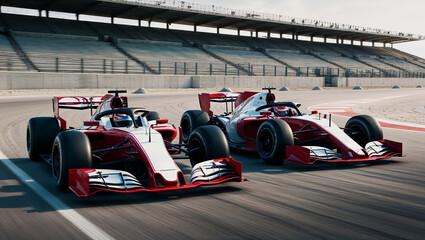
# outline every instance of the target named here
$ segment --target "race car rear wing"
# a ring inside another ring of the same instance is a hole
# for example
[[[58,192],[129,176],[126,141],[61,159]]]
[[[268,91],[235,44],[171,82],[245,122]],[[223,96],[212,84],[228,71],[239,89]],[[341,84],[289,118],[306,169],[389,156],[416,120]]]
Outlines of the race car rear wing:
[[[82,109],[87,109],[99,106],[99,105],[102,101],[102,97],[98,96],[90,97],[68,96],[66,97],[57,97],[58,103],[58,107],[61,108]]]
[[[52,100],[53,109],[54,117],[58,119],[60,121],[60,125],[62,129],[66,129],[66,121],[62,118],[61,118],[59,114],[59,109],[61,108],[76,109],[84,110],[82,109],[92,109],[99,106],[99,104],[103,102],[105,97],[96,96],[92,97],[69,96],[65,97],[54,97]]]
[[[200,108],[207,113],[210,117],[213,116],[213,113],[210,108],[211,108],[211,102],[226,103],[226,112],[224,113],[229,113],[229,110],[232,111],[241,103],[247,99],[249,97],[259,92],[224,92],[222,93],[203,93],[198,95],[199,98]],[[230,109],[229,106],[229,102],[230,104]]]

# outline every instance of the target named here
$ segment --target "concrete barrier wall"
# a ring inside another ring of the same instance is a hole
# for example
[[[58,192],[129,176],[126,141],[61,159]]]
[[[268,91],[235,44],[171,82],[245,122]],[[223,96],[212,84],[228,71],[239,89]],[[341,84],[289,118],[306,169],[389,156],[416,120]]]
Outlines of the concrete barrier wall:
[[[266,86],[273,86],[277,88],[285,86],[291,88],[295,88],[320,86],[324,87],[324,78],[310,77],[266,77],[258,76],[254,77],[242,76],[237,77],[229,76],[210,76],[154,75],[116,74],[62,73],[15,72],[14,72],[0,72],[0,90],[23,89],[62,89],[101,88],[199,88],[221,88],[225,87],[234,88],[258,88]]]
[[[333,81],[333,87],[352,87],[356,86],[369,87],[391,87],[397,85],[404,87],[415,87],[419,85],[425,85],[425,78],[338,78]]]
[[[267,86],[272,86],[278,88],[285,86],[291,88],[301,88],[303,87],[312,88],[316,86],[324,87],[324,78],[318,77],[288,77],[256,76],[251,77],[247,76],[194,76],[192,78],[192,88],[221,88],[225,87],[232,88],[259,88]]]
[[[4,90],[17,89],[67,89],[96,88],[180,88],[188,88],[192,87],[192,81],[191,76],[157,75],[110,74],[98,74],[50,73],[16,72],[0,72],[0,89]]]
[[[325,80],[321,77],[300,77],[244,76],[223,76],[157,75],[123,74],[105,74],[75,73],[49,73],[27,72],[0,72],[0,90],[23,89],[67,89],[96,88],[203,88],[260,88],[266,86],[272,86],[278,88],[285,86],[291,88],[311,88],[315,86],[325,87]],[[414,87],[418,85],[425,85],[425,79],[421,78],[334,78],[332,81],[332,86],[337,87],[352,87],[356,86],[369,87],[390,87],[397,85],[404,87]]]

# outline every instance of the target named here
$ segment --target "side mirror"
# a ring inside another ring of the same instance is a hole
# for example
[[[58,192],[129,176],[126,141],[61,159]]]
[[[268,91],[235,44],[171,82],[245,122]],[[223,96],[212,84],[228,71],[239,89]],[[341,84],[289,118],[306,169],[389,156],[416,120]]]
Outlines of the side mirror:
[[[100,126],[100,123],[97,121],[85,121],[83,122],[84,126],[95,126],[96,127]]]
[[[270,111],[262,111],[261,113],[260,111],[260,115],[267,116],[269,116],[273,113]]]
[[[157,125],[162,124],[167,124],[168,123],[168,119],[160,119],[156,120],[156,123]]]

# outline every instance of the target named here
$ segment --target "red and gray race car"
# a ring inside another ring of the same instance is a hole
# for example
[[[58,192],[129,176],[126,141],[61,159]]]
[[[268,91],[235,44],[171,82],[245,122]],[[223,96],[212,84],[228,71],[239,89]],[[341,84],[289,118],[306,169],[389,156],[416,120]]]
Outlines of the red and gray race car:
[[[396,156],[402,156],[402,143],[388,140],[383,138],[383,133],[380,125],[373,117],[366,115],[360,115],[350,118],[343,129],[339,127],[331,121],[331,115],[314,112],[308,115],[300,112],[300,104],[292,102],[275,102],[275,95],[270,91],[275,88],[262,88],[268,92],[255,92],[205,93],[199,94],[199,99],[201,110],[191,110],[184,113],[181,119],[182,137],[185,142],[189,140],[191,133],[201,126],[210,125],[218,126],[224,133],[230,146],[237,149],[257,152],[266,164],[279,164],[284,161],[302,164],[312,164],[317,161],[334,162],[343,162],[366,161],[388,158]],[[226,103],[226,112],[220,115],[214,114],[211,110],[211,102]]]
[[[144,108],[129,108],[127,97],[118,95],[124,91],[108,91],[116,95],[108,94],[102,97],[53,97],[54,117],[36,117],[29,120],[27,130],[27,147],[30,160],[44,160],[51,165],[53,176],[59,189],[64,190],[70,189],[80,197],[92,195],[100,191],[127,192],[180,190],[230,181],[243,181],[241,174],[241,164],[229,157],[229,149],[225,136],[217,126],[204,126],[192,131],[184,143],[172,144],[178,133],[177,129],[165,119],[160,119],[159,114]],[[93,115],[78,128],[67,128],[67,123],[59,114],[59,108],[84,109],[91,109],[98,107]],[[189,183],[171,156],[178,158],[189,158],[193,166]]]

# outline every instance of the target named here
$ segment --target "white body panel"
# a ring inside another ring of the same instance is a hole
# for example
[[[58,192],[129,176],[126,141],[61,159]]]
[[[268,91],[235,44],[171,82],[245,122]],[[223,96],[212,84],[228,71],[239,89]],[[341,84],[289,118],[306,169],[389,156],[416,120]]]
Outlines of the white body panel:
[[[237,144],[246,142],[246,140],[239,137],[237,133],[237,124],[238,120],[247,117],[260,116],[260,112],[255,111],[255,109],[268,103],[265,101],[267,93],[259,93],[254,95],[249,98],[236,108],[232,114],[228,116],[231,117],[226,126],[226,130],[227,130],[230,141]]]
[[[230,117],[230,120],[219,118],[224,121],[227,121],[226,128],[229,138],[232,143],[241,144],[247,142],[237,134],[237,122],[241,119],[249,117],[261,117],[260,111],[256,111],[257,108],[267,104],[266,99],[267,93],[265,92],[263,93],[259,93],[252,96],[236,108],[232,114],[226,117]],[[306,120],[315,123],[321,127],[327,132],[331,134],[345,144],[349,148],[356,153],[360,155],[364,155],[363,148],[358,144],[343,131],[335,124],[333,122],[329,127],[329,120],[323,118],[319,119],[317,116],[309,115],[304,115],[300,116],[294,116],[290,118]],[[273,112],[271,116],[275,116]]]
[[[181,170],[177,166],[172,158],[168,152],[166,148],[161,134],[148,126],[144,127],[134,128],[117,128],[131,134],[137,139],[141,149],[145,152],[145,155],[149,158],[153,168],[155,172],[161,173],[166,181],[177,181],[178,177],[177,173]]]
[[[100,125],[108,129],[109,128],[117,129],[128,133],[134,136],[138,141],[139,146],[144,152],[146,156],[150,159],[150,163],[155,172],[159,173],[163,176],[166,181],[177,181],[178,177],[177,173],[181,171],[175,163],[165,146],[164,141],[161,134],[151,127],[145,117],[141,118],[141,121],[143,125],[142,127],[134,128],[133,126],[127,127],[111,127],[110,117],[102,117],[100,121]]]
[[[309,115],[304,115],[302,116],[293,117],[296,118],[301,119],[313,122],[320,126],[327,132],[331,134],[342,142],[349,148],[359,155],[365,155],[362,149],[363,149],[360,145],[351,138],[335,124],[332,121],[329,127],[329,120],[327,119],[321,118],[320,120],[317,116]]]

